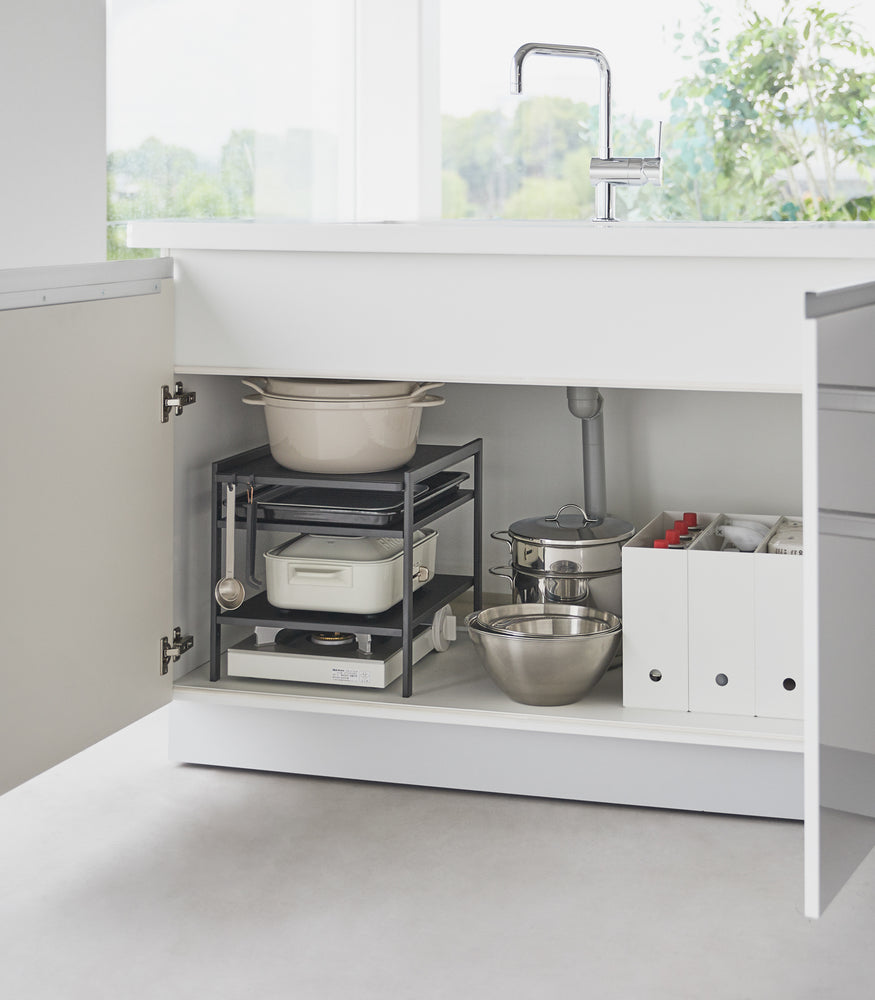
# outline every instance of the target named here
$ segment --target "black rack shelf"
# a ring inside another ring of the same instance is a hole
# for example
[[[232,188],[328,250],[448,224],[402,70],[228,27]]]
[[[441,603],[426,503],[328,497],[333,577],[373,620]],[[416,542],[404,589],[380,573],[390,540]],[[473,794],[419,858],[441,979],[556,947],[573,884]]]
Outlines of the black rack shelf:
[[[402,601],[384,613],[370,616],[320,612],[288,611],[271,606],[264,592],[255,595],[234,611],[221,611],[213,600],[213,626],[211,630],[210,680],[220,679],[221,628],[226,625],[261,626],[307,630],[346,631],[401,637],[403,654],[402,695],[408,698],[412,693],[412,645],[415,631],[441,608],[473,587],[475,609],[482,607],[482,439],[476,439],[460,446],[419,445],[411,461],[399,469],[364,475],[329,475],[293,472],[277,464],[265,445],[212,463],[212,589],[222,574],[222,543],[227,524],[223,509],[224,486],[233,482],[238,488],[238,502],[245,495],[244,514],[234,511],[234,525],[247,530],[247,558],[254,566],[255,536],[260,530],[329,535],[362,535],[402,538],[404,566],[411,564],[414,531],[471,502],[473,504],[473,576],[439,574],[414,592],[411,575],[405,571]],[[400,494],[402,513],[382,526],[358,522],[348,516],[342,524],[286,520],[258,520],[256,512],[260,497],[265,501],[280,488],[305,487],[376,491]],[[474,461],[473,489],[454,489],[414,507],[414,486],[469,459]]]
[[[361,615],[280,609],[268,604],[266,593],[262,592],[245,601],[239,609],[221,612],[219,618],[222,624],[229,624],[312,630],[340,631],[392,636],[403,636],[404,620],[400,603],[387,611],[376,615]],[[410,622],[415,626],[432,617],[437,610],[473,587],[474,579],[470,576],[438,574],[428,583],[414,593]]]
[[[259,485],[310,486],[340,489],[373,490],[402,492],[407,481],[416,484],[431,475],[478,453],[482,453],[482,441],[478,439],[463,446],[419,445],[411,461],[398,469],[370,474],[323,474],[294,472],[279,465],[271,456],[269,446],[263,446],[214,463],[214,475],[219,482],[235,482]]]
[[[258,530],[277,532],[349,536],[403,537],[403,518],[399,517],[384,526],[371,526],[346,523],[324,522],[316,522],[301,520],[262,520],[257,523]],[[418,508],[413,523],[414,530],[424,527],[454,510],[467,504],[474,498],[474,491],[457,489],[449,498],[437,498],[434,503]],[[238,527],[246,527],[246,517],[238,514],[234,521]]]

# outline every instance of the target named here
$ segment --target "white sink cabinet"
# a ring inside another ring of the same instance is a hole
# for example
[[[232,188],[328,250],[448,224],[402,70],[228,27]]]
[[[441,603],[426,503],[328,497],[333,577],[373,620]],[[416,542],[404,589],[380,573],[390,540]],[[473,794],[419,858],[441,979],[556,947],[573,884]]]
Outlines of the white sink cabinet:
[[[404,247],[408,234],[382,253],[260,245],[241,251],[195,246],[173,228],[175,279],[168,259],[78,268],[38,269],[0,274],[5,469],[4,550],[12,556],[2,595],[14,636],[3,669],[3,781],[8,788],[172,699],[170,757],[181,761],[517,794],[806,819],[806,913],[817,915],[874,842],[872,626],[863,606],[871,593],[875,511],[870,492],[875,353],[875,287],[811,298],[812,321],[803,314],[803,291],[845,285],[875,271],[875,260],[695,257],[691,250],[651,261],[598,250],[528,254],[517,249],[467,256],[451,248]],[[590,700],[559,708],[531,708],[510,702],[485,676],[466,637],[417,665],[412,699],[397,692],[208,677],[210,462],[264,442],[261,414],[239,406],[239,374],[264,373],[404,378],[514,386],[592,385],[802,394],[804,417],[804,517],[821,529],[806,536],[806,722],[623,709],[618,671],[608,675]],[[161,388],[179,379],[197,390],[197,402],[162,423]],[[160,647],[176,626],[195,637],[194,649],[162,669]],[[842,464],[830,442],[851,435],[857,452]],[[818,481],[818,458],[829,454],[828,477]],[[839,372],[829,365],[838,352],[848,365]],[[651,275],[635,295],[634,278]]]

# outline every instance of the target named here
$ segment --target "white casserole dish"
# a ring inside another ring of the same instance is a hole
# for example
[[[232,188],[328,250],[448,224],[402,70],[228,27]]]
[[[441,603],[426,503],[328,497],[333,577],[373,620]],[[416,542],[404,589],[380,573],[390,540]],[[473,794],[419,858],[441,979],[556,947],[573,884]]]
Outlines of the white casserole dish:
[[[347,536],[301,535],[265,552],[267,600],[275,607],[287,609],[365,614],[383,613],[403,598],[403,541],[399,538]],[[437,530],[425,529],[414,533],[411,574],[415,591],[434,575]]]

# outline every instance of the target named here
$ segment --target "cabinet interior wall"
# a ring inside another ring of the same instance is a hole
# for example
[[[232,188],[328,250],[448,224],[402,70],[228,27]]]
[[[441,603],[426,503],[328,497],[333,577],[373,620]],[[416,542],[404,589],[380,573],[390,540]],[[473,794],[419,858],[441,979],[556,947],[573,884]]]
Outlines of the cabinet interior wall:
[[[606,470],[609,510],[639,527],[661,509],[790,513],[801,512],[802,463],[800,397],[794,394],[627,389],[604,389]],[[504,595],[509,584],[486,571],[507,562],[507,545],[489,538],[489,532],[505,529],[516,519],[553,512],[566,503],[583,503],[581,424],[567,409],[565,387],[550,385],[495,385],[452,383],[437,391],[447,399],[444,406],[424,410],[420,440],[424,443],[455,443],[477,436],[484,439],[484,591]],[[198,402],[177,419],[175,431],[175,621],[195,635],[196,663],[205,661],[209,632],[210,465],[213,461],[266,441],[263,412],[240,403],[246,390],[234,375],[182,375],[186,385],[198,393]],[[437,559],[438,572],[468,573],[472,540],[470,518],[462,509],[449,515],[442,524]],[[265,533],[261,548],[281,541],[274,533]],[[188,656],[176,666],[180,674],[192,669]],[[243,638],[228,629],[227,641]],[[238,561],[242,556],[242,533],[238,539]]]

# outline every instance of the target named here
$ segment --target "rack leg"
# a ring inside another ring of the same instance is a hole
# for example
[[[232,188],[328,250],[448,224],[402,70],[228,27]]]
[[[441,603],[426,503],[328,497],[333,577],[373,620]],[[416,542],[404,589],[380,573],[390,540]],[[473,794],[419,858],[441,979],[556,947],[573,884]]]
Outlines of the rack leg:
[[[212,515],[211,533],[212,537],[211,554],[211,602],[210,657],[210,678],[212,682],[219,680],[219,664],[221,627],[218,622],[216,605],[212,596],[219,579],[221,551],[221,527],[220,523],[221,511],[219,504],[219,487],[214,474],[212,481],[211,492]]]
[[[413,605],[413,581],[412,577],[413,559],[413,522],[414,518],[413,497],[413,485],[410,473],[404,472],[403,522],[403,546],[402,563],[403,571],[402,614],[402,696],[407,699],[412,695],[413,637],[412,619]]]
[[[481,610],[483,605],[482,586],[483,517],[482,502],[482,440],[474,456],[474,464],[473,539],[473,573],[474,577],[473,598],[473,608],[475,612]]]

